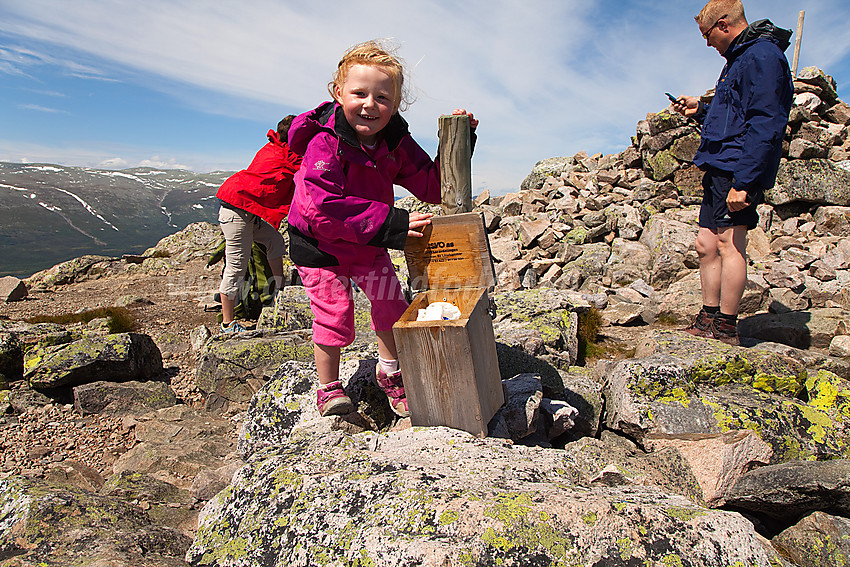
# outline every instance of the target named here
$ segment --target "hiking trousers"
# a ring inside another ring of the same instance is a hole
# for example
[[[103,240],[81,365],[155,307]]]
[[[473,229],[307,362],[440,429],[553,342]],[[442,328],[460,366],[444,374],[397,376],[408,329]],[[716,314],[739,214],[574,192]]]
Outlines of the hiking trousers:
[[[243,210],[220,207],[219,216],[219,222],[226,241],[225,250],[225,266],[219,290],[220,294],[225,295],[232,300],[238,297],[245,279],[247,264],[251,256],[252,243],[256,241],[265,246],[269,263],[279,262],[286,250],[283,236],[273,226],[256,215]]]

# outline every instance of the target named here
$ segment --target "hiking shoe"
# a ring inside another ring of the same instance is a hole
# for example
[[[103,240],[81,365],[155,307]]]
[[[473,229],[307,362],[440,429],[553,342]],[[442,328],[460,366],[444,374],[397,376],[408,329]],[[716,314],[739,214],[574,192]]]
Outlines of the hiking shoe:
[[[351,400],[346,394],[340,382],[336,381],[326,385],[320,385],[317,391],[317,406],[322,417],[334,415],[344,415],[354,411],[354,406]]]
[[[732,346],[740,346],[740,341],[737,329],[737,325],[728,322],[722,317],[718,317],[714,319],[712,326],[713,334],[713,338]]]
[[[221,333],[234,333],[247,331],[242,325],[235,321],[233,321],[228,325],[222,323],[220,327],[221,329]]]
[[[376,373],[377,383],[383,390],[387,396],[390,406],[394,413],[402,417],[409,417],[408,407],[400,369],[392,374],[387,374],[379,368]]]
[[[683,331],[698,337],[709,338],[716,338],[714,332],[713,324],[715,320],[715,317],[707,312],[702,308],[694,321],[689,327],[682,329]]]

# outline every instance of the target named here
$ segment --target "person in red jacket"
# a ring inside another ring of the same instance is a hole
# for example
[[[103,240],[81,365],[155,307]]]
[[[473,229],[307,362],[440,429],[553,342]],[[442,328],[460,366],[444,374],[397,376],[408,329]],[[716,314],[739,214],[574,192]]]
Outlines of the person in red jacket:
[[[295,115],[289,115],[279,122],[277,131],[271,130],[267,134],[269,141],[256,155],[248,168],[234,174],[223,183],[216,195],[220,202],[219,221],[226,241],[225,252],[225,267],[219,289],[222,306],[221,332],[237,332],[246,330],[234,320],[234,306],[244,283],[247,263],[251,255],[252,244],[256,241],[264,246],[272,272],[274,289],[279,289],[283,279],[283,265],[282,258],[286,251],[284,240],[278,229],[283,219],[288,213],[294,190],[293,176],[301,166],[301,157],[290,149],[287,142],[288,130]]]

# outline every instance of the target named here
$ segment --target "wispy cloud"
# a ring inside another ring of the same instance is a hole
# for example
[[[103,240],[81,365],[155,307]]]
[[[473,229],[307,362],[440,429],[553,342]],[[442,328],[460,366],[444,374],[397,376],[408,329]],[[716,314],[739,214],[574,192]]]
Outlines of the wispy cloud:
[[[51,113],[66,113],[66,111],[61,110],[42,106],[33,104],[23,104],[18,106],[18,108],[40,112]]]
[[[344,48],[367,38],[392,37],[400,43],[400,53],[411,67],[416,104],[405,114],[418,141],[431,152],[435,150],[437,117],[459,106],[472,110],[481,121],[474,163],[476,185],[498,189],[515,188],[537,160],[581,151],[611,153],[627,146],[637,121],[667,105],[663,93],[698,94],[713,86],[723,62],[700,38],[693,18],[704,1],[665,3],[643,0],[610,1],[544,0],[523,3],[507,0],[419,0],[384,4],[380,11],[363,10],[363,4],[269,0],[246,3],[236,0],[150,0],[126,4],[95,0],[30,0],[7,5],[0,32],[41,48],[0,46],[0,73],[25,72],[38,65],[57,65],[70,74],[91,79],[119,80],[159,91],[210,114],[274,122],[280,117],[269,112],[301,112],[328,98],[325,86]],[[809,0],[801,64],[840,68],[849,80],[850,27],[847,0]],[[750,20],[768,17],[783,27],[795,27],[800,3],[790,0],[744,0]],[[193,164],[204,160],[196,156],[173,158],[174,163]],[[150,157],[145,157],[121,157],[130,164]],[[113,150],[100,157],[100,163],[117,154]]]

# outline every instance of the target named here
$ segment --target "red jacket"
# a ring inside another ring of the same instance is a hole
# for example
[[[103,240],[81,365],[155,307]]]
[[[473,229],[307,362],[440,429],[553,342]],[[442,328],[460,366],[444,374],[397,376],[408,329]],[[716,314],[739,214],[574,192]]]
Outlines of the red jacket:
[[[227,204],[254,214],[265,220],[277,229],[288,212],[294,191],[293,177],[300,167],[302,158],[291,150],[286,142],[281,142],[276,131],[269,130],[268,135],[269,143],[259,150],[248,168],[238,172],[227,179],[218,190],[216,197]]]

